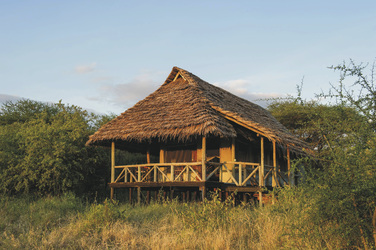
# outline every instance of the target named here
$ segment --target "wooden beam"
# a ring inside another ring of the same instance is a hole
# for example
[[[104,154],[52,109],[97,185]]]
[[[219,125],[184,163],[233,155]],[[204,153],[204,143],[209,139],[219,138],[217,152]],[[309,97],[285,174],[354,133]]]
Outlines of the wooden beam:
[[[206,136],[202,136],[202,151],[201,149],[202,153],[202,180],[205,181],[207,180],[206,175]]]

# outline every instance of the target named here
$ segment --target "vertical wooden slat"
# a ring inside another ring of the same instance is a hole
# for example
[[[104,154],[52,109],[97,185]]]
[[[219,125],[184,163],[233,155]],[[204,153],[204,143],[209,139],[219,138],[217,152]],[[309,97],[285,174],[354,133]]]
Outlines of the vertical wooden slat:
[[[202,136],[202,180],[205,181],[206,181],[206,137],[204,136]]]

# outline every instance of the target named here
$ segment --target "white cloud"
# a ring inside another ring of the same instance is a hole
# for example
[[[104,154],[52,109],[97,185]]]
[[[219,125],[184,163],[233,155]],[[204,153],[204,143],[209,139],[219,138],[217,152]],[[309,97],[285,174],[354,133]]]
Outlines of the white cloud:
[[[96,67],[96,63],[94,61],[93,63],[84,65],[77,65],[74,70],[75,70],[75,72],[79,74],[83,74],[88,73],[94,71]]]
[[[130,82],[119,84],[104,84],[99,87],[100,94],[99,96],[90,98],[90,100],[111,103],[117,106],[123,106],[124,110],[128,108],[144,98],[156,90],[162,83],[153,80],[149,73],[145,73],[138,76]]]
[[[22,97],[10,95],[4,94],[0,94],[0,104],[4,103],[8,101],[16,102],[17,101],[23,99]]]
[[[247,100],[257,104],[263,107],[267,107],[270,102],[270,99],[281,97],[285,97],[285,95],[278,93],[271,93],[253,92],[249,89],[253,87],[251,83],[247,80],[243,79],[238,79],[234,80],[230,80],[225,82],[218,82],[213,84],[228,91],[234,94]]]

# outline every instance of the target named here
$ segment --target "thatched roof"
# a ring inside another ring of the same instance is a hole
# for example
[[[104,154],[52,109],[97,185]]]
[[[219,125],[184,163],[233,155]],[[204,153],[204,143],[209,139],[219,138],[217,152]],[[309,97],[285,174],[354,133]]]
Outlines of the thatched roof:
[[[302,151],[307,145],[295,137],[265,109],[253,103],[232,94],[218,87],[214,86],[185,70],[174,67],[164,83],[160,88],[114,119],[100,128],[97,132],[90,137],[86,145],[107,145],[111,141],[121,141],[125,143],[141,143],[156,140],[160,141],[173,140],[178,140],[182,141],[201,136],[213,136],[229,138],[237,136],[236,130],[233,124],[237,124],[247,129],[255,132],[282,145],[289,145],[292,150]]]

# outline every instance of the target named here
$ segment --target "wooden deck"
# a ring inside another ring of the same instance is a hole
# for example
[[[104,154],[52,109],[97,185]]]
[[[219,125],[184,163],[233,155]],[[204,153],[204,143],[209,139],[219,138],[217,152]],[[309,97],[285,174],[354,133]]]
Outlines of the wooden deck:
[[[114,166],[116,177],[113,182],[108,183],[112,190],[116,188],[125,188],[130,190],[129,198],[133,190],[137,190],[138,202],[141,198],[141,190],[149,192],[150,191],[166,190],[171,193],[171,197],[173,197],[173,190],[177,190],[182,193],[185,190],[193,190],[200,192],[202,199],[206,196],[207,191],[220,190],[227,194],[229,192],[258,194],[259,197],[264,189],[279,186],[283,186],[288,184],[288,177],[287,173],[277,172],[275,167],[271,166],[263,166],[259,163],[243,162],[225,162],[221,163],[205,162],[205,165],[201,162],[183,163],[158,163]]]

